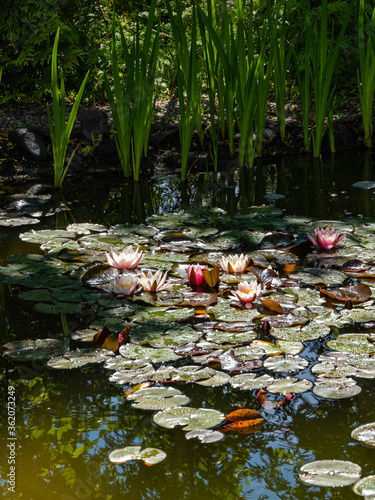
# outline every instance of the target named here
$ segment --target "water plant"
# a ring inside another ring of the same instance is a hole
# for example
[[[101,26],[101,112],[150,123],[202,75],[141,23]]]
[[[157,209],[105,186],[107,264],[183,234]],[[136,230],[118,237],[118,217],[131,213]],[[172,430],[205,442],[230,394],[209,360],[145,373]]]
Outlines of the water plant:
[[[261,284],[254,281],[249,282],[245,281],[238,284],[238,289],[231,292],[235,299],[233,302],[241,306],[248,308],[252,307],[252,304],[255,299],[260,296],[262,288]]]
[[[315,228],[314,232],[316,237],[314,239],[309,233],[307,235],[309,239],[314,245],[324,249],[328,250],[336,246],[346,238],[346,234],[341,236],[339,231],[332,227],[333,228],[329,228],[323,229]]]
[[[107,260],[109,265],[113,267],[117,268],[121,270],[128,269],[133,269],[137,267],[140,261],[143,257],[145,253],[138,250],[133,249],[132,244],[125,249],[121,252],[119,252],[114,248],[110,249],[109,253],[106,253]]]
[[[64,80],[62,70],[60,78],[60,92],[59,89],[57,71],[57,54],[60,29],[58,29],[55,38],[52,55],[51,72],[51,85],[53,104],[53,121],[48,104],[47,111],[50,135],[52,143],[52,148],[54,164],[54,183],[55,187],[61,187],[77,148],[73,152],[66,166],[65,161],[68,144],[80,103],[88,77],[89,73],[88,71],[82,83],[74,103],[67,122],[66,121],[66,114],[65,91]]]
[[[115,126],[115,142],[121,165],[125,177],[133,177],[137,181],[139,177],[141,159],[143,154],[147,157],[148,144],[151,127],[151,123],[154,100],[154,87],[159,35],[159,24],[156,30],[156,35],[152,39],[156,6],[156,0],[152,0],[150,7],[146,28],[143,39],[140,33],[139,20],[137,20],[136,33],[133,38],[132,46],[128,48],[122,27],[120,27],[121,49],[123,59],[125,64],[125,68],[120,68],[116,42],[115,11],[113,11],[112,24],[112,45],[111,49],[113,76],[113,91],[107,78],[104,74],[106,88]]]
[[[196,6],[193,6],[192,26],[190,47],[183,20],[181,7],[178,1],[174,2],[175,13],[174,15],[169,1],[167,1],[167,7],[176,48],[177,69],[177,82],[178,86],[177,90],[180,110],[179,123],[179,127],[181,154],[181,179],[184,180],[188,174],[188,159],[194,128],[196,127],[201,143],[203,143],[203,132],[202,128],[200,107],[201,83],[198,77],[197,54]]]
[[[358,78],[358,82],[360,102],[364,132],[364,141],[366,146],[372,148],[372,108],[374,99],[375,87],[375,38],[373,29],[375,24],[375,6],[372,15],[371,20],[368,24],[373,27],[369,34],[367,40],[365,38],[365,0],[360,0],[359,5],[358,34],[359,59]]]
[[[312,134],[313,148],[313,153],[314,157],[319,157],[321,153],[321,145],[326,129],[326,121],[333,103],[333,88],[331,88],[331,83],[334,70],[346,29],[351,13],[353,5],[353,1],[351,1],[350,6],[345,14],[343,24],[337,37],[333,28],[330,40],[328,34],[328,23],[327,0],[322,0],[320,11],[320,30],[317,34],[311,22],[310,4],[309,0],[303,7],[305,15],[306,33],[306,45],[305,50],[309,52],[311,58],[312,68],[312,87],[314,96],[315,118],[315,128]]]

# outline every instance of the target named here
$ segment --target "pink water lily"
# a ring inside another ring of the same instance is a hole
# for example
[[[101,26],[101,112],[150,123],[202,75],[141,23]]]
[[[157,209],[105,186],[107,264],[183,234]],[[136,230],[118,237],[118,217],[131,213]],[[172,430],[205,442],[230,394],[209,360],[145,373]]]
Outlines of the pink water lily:
[[[248,266],[250,261],[249,257],[242,254],[239,256],[234,254],[227,257],[223,256],[219,261],[221,268],[225,271],[231,273],[241,273],[245,272]]]
[[[141,290],[142,286],[139,282],[138,277],[131,274],[119,274],[110,284],[111,290],[115,295],[120,296],[129,296],[134,294]]]
[[[109,265],[116,268],[123,270],[124,269],[132,269],[137,267],[140,261],[144,257],[144,253],[138,250],[134,250],[130,244],[124,251],[120,253],[116,249],[112,248],[110,249],[109,253],[106,253],[107,260]]]
[[[232,294],[235,298],[235,302],[237,302],[237,305],[243,304],[247,308],[252,307],[252,303],[257,297],[261,295],[262,286],[255,281],[247,282],[245,281],[238,284],[238,288],[237,291],[231,291]]]
[[[150,270],[147,274],[143,272],[139,278],[139,281],[145,291],[156,292],[166,289],[171,283],[171,281],[166,282],[167,276],[167,272],[163,273],[160,269],[154,275]]]
[[[195,285],[199,286],[203,284],[205,280],[203,272],[203,270],[207,270],[209,266],[200,266],[200,264],[195,264],[197,265],[189,265],[187,272],[187,274],[188,280],[191,285]]]
[[[316,239],[314,239],[309,233],[307,235],[310,241],[316,246],[328,250],[334,247],[340,243],[346,236],[346,235],[339,236],[339,231],[332,227],[333,228],[329,228],[323,229],[315,228],[315,231],[314,231]]]

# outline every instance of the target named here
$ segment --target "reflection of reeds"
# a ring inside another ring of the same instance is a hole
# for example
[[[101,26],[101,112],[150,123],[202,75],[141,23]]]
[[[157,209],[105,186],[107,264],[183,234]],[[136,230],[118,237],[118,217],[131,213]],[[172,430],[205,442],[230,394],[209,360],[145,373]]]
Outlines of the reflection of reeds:
[[[365,28],[364,24],[365,12],[365,4],[364,0],[360,0],[359,7],[358,33],[359,49],[359,59],[358,80],[360,103],[364,132],[364,137],[365,145],[370,148],[372,147],[372,108],[375,90],[375,35],[374,31],[370,32],[367,42],[365,40]],[[375,7],[369,24],[374,30],[375,22]]]
[[[66,167],[64,169],[67,148],[68,144],[80,103],[88,77],[88,71],[83,81],[80,88],[69,116],[68,122],[65,121],[66,111],[64,81],[62,71],[61,75],[60,91],[59,91],[57,71],[57,54],[59,35],[59,30],[58,28],[55,38],[52,55],[51,74],[51,85],[53,105],[53,113],[54,123],[52,120],[51,112],[47,104],[47,111],[50,135],[51,139],[54,163],[54,186],[61,187],[75,152],[74,150]]]
[[[153,0],[151,4],[145,33],[141,45],[141,39],[138,19],[136,32],[131,48],[127,45],[122,28],[120,29],[122,56],[125,63],[124,76],[121,82],[122,70],[119,66],[119,61],[116,44],[115,13],[113,11],[112,30],[112,47],[113,91],[105,74],[104,76],[106,88],[112,112],[116,130],[115,141],[123,172],[126,178],[133,174],[134,179],[138,180],[142,155],[147,155],[149,137],[150,133],[154,99],[154,82],[158,48],[159,26],[156,31],[156,36],[152,39],[153,24],[155,16],[156,0]]]

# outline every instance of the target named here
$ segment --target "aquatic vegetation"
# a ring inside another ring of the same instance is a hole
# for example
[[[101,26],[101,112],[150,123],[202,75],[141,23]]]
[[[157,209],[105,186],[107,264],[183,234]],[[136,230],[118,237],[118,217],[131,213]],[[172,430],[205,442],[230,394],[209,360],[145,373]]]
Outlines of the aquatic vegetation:
[[[132,269],[136,268],[143,257],[145,253],[138,250],[134,250],[132,244],[125,249],[122,252],[118,252],[114,247],[110,249],[109,253],[106,253],[107,260],[109,265],[113,267],[117,268],[121,270],[128,269]]]
[[[68,121],[66,123],[66,109],[64,80],[61,72],[61,76],[60,91],[58,86],[57,65],[57,50],[60,30],[58,29],[56,34],[53,48],[51,70],[51,84],[53,107],[53,122],[49,107],[47,106],[47,111],[50,135],[51,136],[53,157],[54,161],[54,186],[61,187],[71,162],[74,156],[75,150],[73,152],[67,165],[65,167],[66,152],[78,109],[88,77],[89,73],[88,71],[79,90],[72,109],[70,113]]]
[[[168,273],[167,272],[163,273],[160,269],[155,274],[150,271],[147,273],[142,272],[142,273],[139,277],[139,281],[145,291],[156,292],[166,289],[171,283],[171,281],[166,281]]]
[[[187,274],[188,280],[190,284],[198,286],[202,285],[205,281],[205,278],[203,272],[204,270],[208,270],[208,266],[200,266],[200,264],[195,264],[197,265],[191,265],[188,267]]]
[[[219,261],[221,268],[225,271],[231,273],[241,273],[245,272],[249,264],[250,260],[248,256],[242,255],[237,255],[223,256]]]
[[[261,284],[255,281],[249,282],[244,281],[238,284],[238,288],[237,291],[233,291],[231,292],[235,299],[236,303],[240,302],[240,305],[245,305],[246,308],[251,307],[254,300],[261,295],[262,288]]]
[[[121,274],[114,279],[110,284],[110,289],[115,295],[120,297],[123,296],[129,296],[134,294],[140,291],[142,287],[137,276],[130,274]]]
[[[328,228],[315,228],[314,232],[315,238],[308,234],[307,235],[309,239],[314,245],[324,249],[328,250],[336,246],[345,239],[346,235],[340,236],[340,232],[334,228]]]

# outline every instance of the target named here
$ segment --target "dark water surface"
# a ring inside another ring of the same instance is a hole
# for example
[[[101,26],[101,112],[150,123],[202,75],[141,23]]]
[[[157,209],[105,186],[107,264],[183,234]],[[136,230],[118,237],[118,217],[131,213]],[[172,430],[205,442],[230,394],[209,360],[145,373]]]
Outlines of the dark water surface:
[[[375,474],[375,450],[354,441],[349,434],[356,426],[375,421],[374,379],[360,379],[361,392],[358,396],[340,400],[323,399],[309,391],[295,396],[286,407],[261,411],[266,420],[262,430],[250,435],[226,434],[224,440],[209,444],[187,439],[183,430],[161,428],[153,423],[151,411],[133,409],[123,395],[123,387],[108,382],[108,371],[99,365],[70,371],[48,369],[43,362],[15,362],[1,357],[0,362],[3,392],[0,472],[4,498],[73,500],[78,499],[134,499],[201,500],[215,498],[229,500],[349,499],[358,498],[349,487],[331,488],[308,486],[299,480],[299,468],[307,462],[326,459],[348,460],[362,466],[362,477]],[[33,229],[63,227],[73,222],[101,223],[107,226],[126,223],[144,223],[147,216],[194,206],[222,208],[232,215],[252,205],[274,205],[283,210],[285,214],[336,220],[348,217],[374,217],[373,189],[363,190],[351,186],[355,182],[373,180],[370,158],[350,158],[325,163],[296,159],[265,167],[256,167],[253,172],[228,169],[220,174],[193,174],[186,183],[181,183],[175,175],[161,172],[148,182],[108,184],[99,178],[77,180],[68,178],[62,194],[53,194],[54,204],[65,203],[72,210],[45,217]],[[32,303],[18,299],[19,287],[3,283],[1,287],[0,331],[2,344],[14,339],[50,337],[62,331],[61,316],[36,313]],[[255,398],[256,391],[240,391],[227,386],[210,388],[188,384],[179,388],[191,399],[190,406],[213,408],[226,414],[238,408],[253,408],[259,410]],[[116,466],[108,461],[111,450],[132,445],[159,448],[166,452],[167,459],[149,468],[139,461]],[[22,226],[1,228],[1,257],[4,265],[9,255],[20,253],[40,253],[39,246],[19,241],[18,234],[31,228]],[[301,355],[311,363],[298,377],[313,379],[310,369],[319,355],[327,350],[322,341],[309,341]],[[16,441],[10,440],[7,428],[7,409],[8,385],[16,389]],[[9,491],[9,443],[15,442],[16,494]],[[69,315],[69,326],[87,327],[90,321],[83,315]],[[29,187],[40,193],[52,193],[53,189]]]

